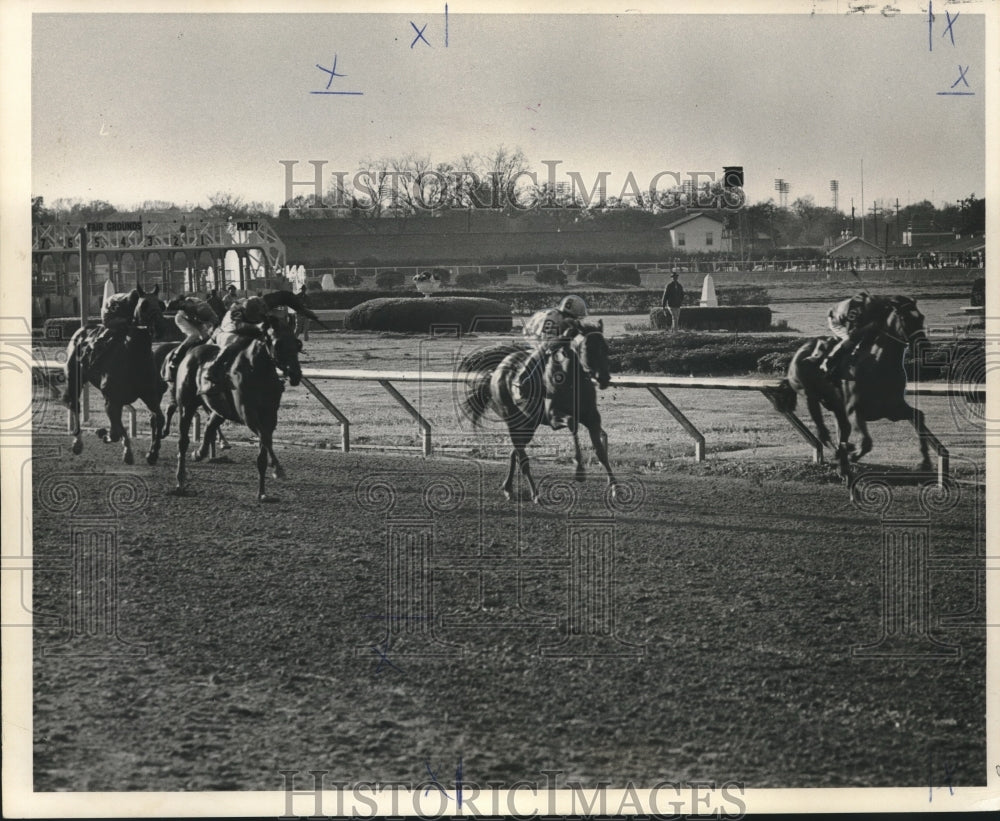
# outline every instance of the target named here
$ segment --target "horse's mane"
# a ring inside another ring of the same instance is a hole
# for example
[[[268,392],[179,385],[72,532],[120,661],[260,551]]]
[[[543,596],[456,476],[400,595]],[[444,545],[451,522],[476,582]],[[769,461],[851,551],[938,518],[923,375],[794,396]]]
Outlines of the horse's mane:
[[[580,329],[584,334],[591,333],[603,333],[603,320],[586,320],[580,322]]]
[[[903,295],[886,295],[884,296],[872,296],[871,301],[876,304],[884,304],[896,309],[912,304],[916,305],[916,300],[910,297]]]

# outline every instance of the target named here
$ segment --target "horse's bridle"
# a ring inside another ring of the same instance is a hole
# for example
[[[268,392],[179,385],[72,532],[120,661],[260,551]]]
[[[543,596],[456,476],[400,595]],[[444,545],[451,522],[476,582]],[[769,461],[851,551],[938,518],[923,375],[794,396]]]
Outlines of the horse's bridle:
[[[890,339],[904,345],[912,345],[914,337],[922,333],[926,335],[925,331],[921,328],[916,330],[903,339],[890,332],[888,324],[882,328],[881,333]],[[915,302],[910,301],[902,305],[894,305],[890,313],[899,316],[901,308],[912,306],[915,310]]]

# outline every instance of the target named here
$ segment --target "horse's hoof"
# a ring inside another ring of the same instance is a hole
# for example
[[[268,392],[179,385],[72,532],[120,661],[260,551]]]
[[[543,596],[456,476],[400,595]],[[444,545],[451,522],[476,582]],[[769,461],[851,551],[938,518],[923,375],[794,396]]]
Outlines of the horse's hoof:
[[[102,428],[95,431],[95,435],[100,438],[106,442],[108,441],[108,433],[107,429]]]
[[[78,455],[82,453],[83,449],[83,443],[78,439],[73,442],[71,450],[74,455]]]
[[[854,452],[849,453],[849,458],[852,463],[856,463],[861,458],[861,454]]]
[[[502,491],[504,496],[507,501],[511,501],[512,499],[512,494],[510,490],[503,487]]]
[[[134,465],[134,458],[132,452],[126,452],[123,456],[123,463],[127,465]]]
[[[282,480],[286,478],[286,475],[283,469],[277,468],[271,472],[274,479]]]
[[[258,501],[262,503],[276,503],[280,501],[279,497],[269,496],[266,494],[259,494]]]
[[[586,474],[584,470],[581,469],[574,472],[574,480],[581,483],[586,480]]]
[[[186,497],[198,495],[196,492],[182,487],[178,487],[171,490],[167,491],[167,495],[178,497]]]
[[[932,470],[932,465],[929,460],[925,460],[919,464],[917,470],[921,472],[928,472]]]
[[[201,452],[195,452],[192,457],[193,461],[198,462],[203,460],[207,454],[199,453]]]
[[[158,460],[158,453],[148,453],[145,458],[147,464],[151,466],[156,464]]]
[[[610,484],[610,495],[612,500],[617,500],[618,492],[618,485],[614,483]]]
[[[228,441],[227,441],[220,445],[221,449],[222,450],[228,450],[232,447]]]

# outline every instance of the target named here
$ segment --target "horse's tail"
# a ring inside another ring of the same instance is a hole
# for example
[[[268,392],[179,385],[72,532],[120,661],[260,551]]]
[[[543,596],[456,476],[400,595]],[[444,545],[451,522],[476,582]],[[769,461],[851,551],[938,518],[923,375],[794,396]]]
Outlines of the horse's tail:
[[[522,351],[520,347],[509,345],[502,345],[475,351],[464,357],[458,366],[458,371],[467,375],[465,394],[460,403],[460,407],[463,413],[475,425],[479,424],[489,404],[491,396],[491,379],[496,368],[512,353]]]
[[[78,403],[82,377],[81,370],[81,359],[82,353],[80,349],[86,336],[87,331],[86,327],[82,327],[73,334],[67,347],[66,360],[64,366],[64,372],[66,388],[62,393],[61,400],[70,410],[75,410]]]
[[[787,378],[783,378],[779,383],[778,387],[771,393],[772,402],[778,411],[784,413],[790,413],[795,411],[797,404],[797,393],[791,386],[790,382]]]
[[[466,385],[466,392],[460,403],[462,414],[471,421],[474,426],[479,425],[490,401],[490,386],[492,374],[484,371],[475,374]]]

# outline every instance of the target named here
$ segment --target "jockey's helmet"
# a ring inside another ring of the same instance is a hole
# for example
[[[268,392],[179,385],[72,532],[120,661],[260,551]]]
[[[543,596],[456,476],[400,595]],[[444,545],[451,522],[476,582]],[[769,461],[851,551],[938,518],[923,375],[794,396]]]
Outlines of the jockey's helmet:
[[[558,310],[564,314],[578,319],[582,319],[588,315],[588,310],[585,301],[580,297],[576,295],[567,295],[558,306]]]

